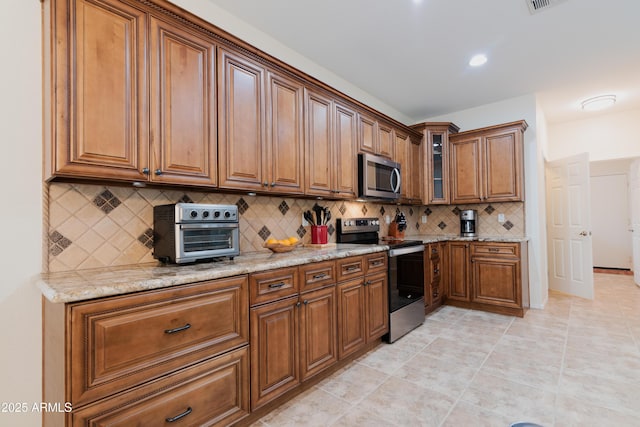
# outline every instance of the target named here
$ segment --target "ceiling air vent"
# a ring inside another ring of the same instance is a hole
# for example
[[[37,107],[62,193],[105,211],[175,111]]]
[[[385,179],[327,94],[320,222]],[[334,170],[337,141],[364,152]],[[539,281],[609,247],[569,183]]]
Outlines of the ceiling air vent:
[[[525,0],[527,4],[531,14],[535,14],[543,11],[559,4],[568,1],[566,0]]]

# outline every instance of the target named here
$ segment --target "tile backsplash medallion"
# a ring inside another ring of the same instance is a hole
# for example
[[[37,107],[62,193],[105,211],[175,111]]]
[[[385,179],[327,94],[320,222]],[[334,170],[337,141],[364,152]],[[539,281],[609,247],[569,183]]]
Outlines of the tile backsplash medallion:
[[[268,237],[281,238],[298,235],[304,243],[310,243],[310,226],[302,227],[302,213],[317,203],[330,209],[334,219],[329,224],[329,243],[336,242],[335,218],[376,217],[381,218],[380,236],[387,236],[388,226],[384,220],[387,215],[392,219],[398,207],[405,215],[409,224],[405,235],[456,235],[460,233],[458,211],[464,209],[476,209],[479,215],[478,232],[480,236],[520,237],[525,235],[524,222],[524,202],[447,206],[398,206],[391,204],[320,200],[270,196],[253,196],[215,192],[183,191],[172,189],[142,188],[85,184],[51,183],[48,189],[48,210],[44,213],[48,231],[48,271],[54,272],[110,266],[117,266],[153,262],[153,206],[179,202],[234,204],[238,206],[240,215],[240,252],[267,251],[261,246]],[[499,213],[504,214],[506,220],[502,225],[496,220]],[[426,223],[421,222],[424,215],[427,219]]]

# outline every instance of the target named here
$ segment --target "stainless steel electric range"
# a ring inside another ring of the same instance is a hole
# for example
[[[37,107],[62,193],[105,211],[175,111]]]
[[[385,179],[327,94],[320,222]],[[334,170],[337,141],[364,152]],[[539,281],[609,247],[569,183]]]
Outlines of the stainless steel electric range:
[[[390,332],[383,337],[387,342],[392,343],[424,322],[424,245],[421,241],[403,240],[381,240],[379,236],[380,224],[378,218],[337,218],[337,243],[366,244],[384,244],[390,247],[388,253],[389,259],[388,268],[389,290],[389,318]]]

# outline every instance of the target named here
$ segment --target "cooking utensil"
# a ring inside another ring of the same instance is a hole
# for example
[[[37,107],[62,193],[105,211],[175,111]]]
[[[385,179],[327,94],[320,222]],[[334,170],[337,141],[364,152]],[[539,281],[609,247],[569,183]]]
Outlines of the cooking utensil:
[[[328,224],[331,218],[331,211],[326,208],[325,212],[324,225]]]
[[[316,203],[312,208],[313,211],[315,212],[317,221],[316,222],[315,224],[318,225],[322,225],[322,216],[323,208],[321,207]]]
[[[305,219],[311,225],[316,225],[314,220],[313,215],[310,210],[308,210],[303,213],[304,220]]]

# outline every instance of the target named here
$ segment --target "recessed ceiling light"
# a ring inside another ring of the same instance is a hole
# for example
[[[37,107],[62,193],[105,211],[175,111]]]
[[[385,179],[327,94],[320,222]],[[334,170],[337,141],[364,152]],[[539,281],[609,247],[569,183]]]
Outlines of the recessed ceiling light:
[[[616,101],[616,95],[601,95],[584,100],[581,104],[583,110],[588,111],[594,111],[603,109],[614,105]]]
[[[487,59],[486,55],[482,54],[478,54],[473,56],[469,62],[470,67],[471,66],[476,67],[483,65],[487,62]]]

